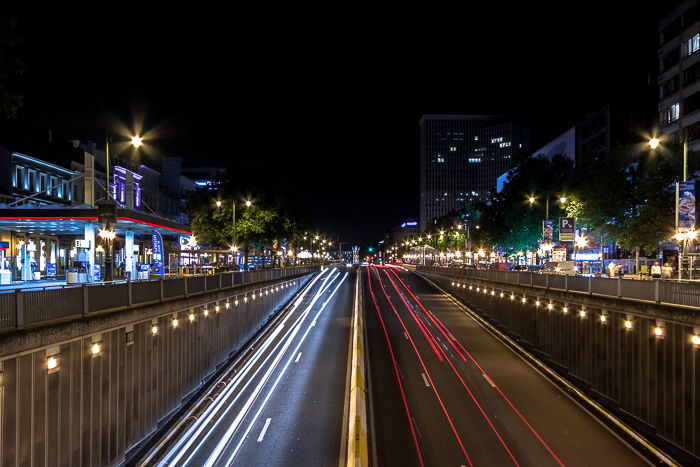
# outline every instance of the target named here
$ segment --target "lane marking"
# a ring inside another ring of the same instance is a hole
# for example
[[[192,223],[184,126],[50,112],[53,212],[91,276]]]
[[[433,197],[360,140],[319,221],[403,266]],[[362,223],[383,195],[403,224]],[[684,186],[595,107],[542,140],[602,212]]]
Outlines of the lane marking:
[[[316,320],[314,320],[311,324],[312,327],[316,325]]]
[[[267,430],[271,422],[271,418],[267,418],[263,428],[257,440],[257,442],[262,442],[266,433]]]
[[[406,332],[404,332],[405,339],[408,340],[408,336]]]
[[[295,358],[295,362],[296,364],[299,360],[302,354],[302,352],[299,352],[299,353],[296,359]]]
[[[482,373],[482,375],[487,381],[491,386],[495,388],[496,387],[495,385],[489,377],[484,373]]]
[[[421,373],[423,379],[426,386],[426,387],[430,387],[430,385],[426,377],[425,373]]]

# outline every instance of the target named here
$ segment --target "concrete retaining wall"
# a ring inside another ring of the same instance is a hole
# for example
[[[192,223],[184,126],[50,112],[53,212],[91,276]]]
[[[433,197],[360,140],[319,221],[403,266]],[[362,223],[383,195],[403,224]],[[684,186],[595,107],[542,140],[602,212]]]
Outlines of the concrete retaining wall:
[[[700,311],[680,310],[649,304],[639,304],[549,291],[472,279],[456,278],[438,274],[425,275],[493,323],[596,399],[642,433],[654,437],[666,451],[680,459],[688,459],[687,454],[700,456],[700,346],[692,344],[692,337],[699,334]]]
[[[264,324],[311,276],[304,276],[271,284],[259,284],[121,312],[116,312],[64,324],[3,337],[0,343],[0,466],[82,465],[87,466],[116,465],[124,459],[125,452],[149,435],[193,391],[224,362],[244,345]]]

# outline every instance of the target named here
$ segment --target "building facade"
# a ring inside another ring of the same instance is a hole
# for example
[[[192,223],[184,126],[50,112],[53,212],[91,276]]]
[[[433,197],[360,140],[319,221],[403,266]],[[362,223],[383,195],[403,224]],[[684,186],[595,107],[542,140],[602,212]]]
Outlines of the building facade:
[[[460,208],[470,202],[488,200],[496,190],[496,183],[499,176],[512,167],[515,156],[522,150],[529,147],[529,130],[518,123],[506,121],[497,116],[481,115],[423,115],[420,121],[420,226],[422,231],[430,227],[434,220]]]
[[[659,40],[659,99],[658,104],[660,131],[662,135],[674,134],[681,139],[687,137],[690,151],[700,150],[700,2],[692,0],[682,2],[661,19],[658,24]]]

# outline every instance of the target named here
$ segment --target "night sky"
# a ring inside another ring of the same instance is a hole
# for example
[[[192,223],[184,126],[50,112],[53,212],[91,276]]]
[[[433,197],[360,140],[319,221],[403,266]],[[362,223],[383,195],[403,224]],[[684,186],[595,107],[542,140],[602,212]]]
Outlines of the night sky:
[[[51,125],[55,134],[85,138],[100,136],[99,125],[110,114],[128,124],[142,120],[155,154],[182,156],[190,164],[235,167],[235,178],[269,176],[294,190],[324,232],[355,244],[380,240],[387,229],[418,215],[418,120],[423,113],[478,113],[506,115],[531,126],[534,150],[575,123],[583,114],[607,102],[645,104],[655,97],[656,17],[637,11],[610,11],[604,3],[580,3],[580,10],[531,12],[531,3],[520,12],[507,9],[460,11],[361,11],[348,3],[346,10],[278,10],[272,4],[260,10],[144,11],[130,7],[130,12],[65,11],[18,12],[28,70],[17,85],[27,101],[20,121],[37,129]]]

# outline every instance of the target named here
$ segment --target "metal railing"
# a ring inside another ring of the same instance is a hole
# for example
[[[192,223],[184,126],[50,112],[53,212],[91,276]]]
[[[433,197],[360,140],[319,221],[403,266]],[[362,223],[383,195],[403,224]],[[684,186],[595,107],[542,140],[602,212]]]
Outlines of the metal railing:
[[[0,291],[0,332],[23,328],[44,322],[48,323],[68,318],[79,318],[97,312],[101,313],[183,298],[195,295],[229,289],[233,287],[301,275],[318,271],[319,266],[305,266],[263,270],[248,272],[229,272],[210,275],[139,281],[117,282],[109,284],[84,284],[42,289],[15,289]]]
[[[680,282],[661,280],[646,280],[615,278],[584,277],[555,274],[543,274],[525,271],[502,271],[486,269],[454,268],[446,268],[430,266],[417,266],[416,271],[420,273],[436,274],[456,278],[462,278],[481,279],[486,281],[569,292],[580,293],[627,300],[650,302],[693,308],[700,308],[700,283]]]

